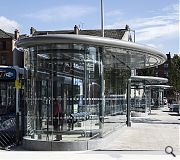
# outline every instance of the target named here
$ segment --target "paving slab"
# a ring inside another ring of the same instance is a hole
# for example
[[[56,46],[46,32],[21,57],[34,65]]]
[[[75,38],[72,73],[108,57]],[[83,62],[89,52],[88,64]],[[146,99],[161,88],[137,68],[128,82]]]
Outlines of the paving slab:
[[[126,127],[123,131],[123,132],[119,131],[119,133],[116,137],[112,139],[112,141],[105,146],[100,149],[107,150],[164,150],[166,146],[172,146],[175,150],[179,151],[180,149],[180,143],[179,139],[180,135],[179,129],[180,131],[180,118],[178,114],[174,112],[169,112],[169,110],[166,106],[165,108],[158,110],[153,110],[151,115],[149,115],[145,117],[132,118],[132,126],[130,127]]]

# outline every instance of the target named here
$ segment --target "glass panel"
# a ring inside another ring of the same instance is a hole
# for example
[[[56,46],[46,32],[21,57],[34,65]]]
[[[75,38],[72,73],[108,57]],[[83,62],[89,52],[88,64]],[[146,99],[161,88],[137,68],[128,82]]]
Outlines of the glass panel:
[[[130,76],[130,70],[125,69],[121,68],[115,64],[114,63],[112,67],[105,65],[105,72],[104,76],[105,82],[105,110],[104,129],[104,134],[111,132],[121,125],[125,125],[126,119],[126,106],[127,102],[126,101],[127,81]],[[111,61],[115,62],[116,61],[119,59],[115,56],[111,56]]]
[[[84,90],[85,96],[84,94],[85,101],[83,107],[84,108],[86,108],[85,113],[86,114],[88,115],[88,119],[89,120],[85,121],[86,131],[86,136],[89,137],[95,137],[100,136],[100,134],[102,131],[100,125],[100,120],[99,118],[100,114],[101,100],[102,102],[101,95],[101,90],[100,71],[101,64],[100,61],[100,54],[97,49],[93,47],[89,47],[85,55],[85,79]]]
[[[93,136],[98,136],[100,131],[99,128],[99,108],[101,107],[99,104],[102,100],[100,96],[100,90],[101,84],[99,73],[100,75],[100,55],[98,55],[98,51],[95,47],[91,47],[77,44],[71,45],[70,44],[64,45],[52,44],[54,45],[32,47],[28,49],[30,51],[26,55],[26,66],[29,71],[27,83],[27,130],[27,134],[30,138],[46,140],[81,140],[88,139]]]

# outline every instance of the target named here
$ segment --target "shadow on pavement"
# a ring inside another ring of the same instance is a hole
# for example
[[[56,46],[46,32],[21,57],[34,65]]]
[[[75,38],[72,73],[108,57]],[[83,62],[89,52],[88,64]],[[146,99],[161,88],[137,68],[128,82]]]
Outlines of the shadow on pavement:
[[[176,122],[169,122],[163,121],[156,119],[133,119],[132,122],[135,123],[141,123],[154,124],[180,124],[180,123]]]
[[[176,113],[172,113],[174,114],[168,114],[171,116],[180,116],[180,114]]]
[[[165,112],[173,112],[171,111],[162,111]]]

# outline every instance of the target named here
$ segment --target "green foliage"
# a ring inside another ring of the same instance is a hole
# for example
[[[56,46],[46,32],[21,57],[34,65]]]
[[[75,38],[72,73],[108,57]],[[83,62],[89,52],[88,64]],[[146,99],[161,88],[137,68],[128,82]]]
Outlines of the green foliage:
[[[177,93],[177,92],[180,93],[180,56],[176,55],[171,59],[171,64],[169,74],[169,83],[172,87],[173,86],[174,91]]]
[[[149,68],[138,70],[138,75],[141,76],[154,76],[155,74],[155,68],[153,67],[154,68]]]
[[[127,86],[127,81],[130,76],[130,71],[121,69],[107,68],[104,70],[105,86],[105,94],[125,94]]]

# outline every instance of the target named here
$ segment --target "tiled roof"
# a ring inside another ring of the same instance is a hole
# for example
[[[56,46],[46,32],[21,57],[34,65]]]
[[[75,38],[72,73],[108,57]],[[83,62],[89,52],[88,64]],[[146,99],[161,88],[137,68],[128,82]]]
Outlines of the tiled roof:
[[[9,33],[4,31],[0,29],[0,38],[10,38],[14,39],[15,35],[13,33]],[[22,38],[24,38],[28,36],[25,34],[21,34],[23,35],[19,35],[20,40]]]
[[[13,38],[15,36],[13,34],[9,33],[6,32],[0,29],[0,38]]]
[[[22,38],[24,38],[29,37],[25,34],[21,34],[23,35],[19,35],[20,40]]]
[[[104,31],[104,36],[106,37],[118,39],[122,39],[123,36],[125,32],[126,31],[128,30],[124,29],[107,29],[105,30]],[[63,30],[59,31],[37,31],[32,35],[40,35],[55,34],[75,34],[74,31],[75,30]],[[102,35],[101,30],[79,30],[79,35],[87,35],[96,36],[100,36]]]
[[[62,30],[58,31],[34,31],[36,32],[32,35],[41,35],[54,34],[74,34],[74,30]]]
[[[107,29],[109,30],[104,30],[104,37],[106,37],[118,39],[122,39],[123,36],[126,30],[124,29]],[[101,36],[102,34],[101,30],[80,30],[79,33],[81,35],[86,35],[97,36]]]

